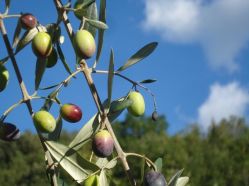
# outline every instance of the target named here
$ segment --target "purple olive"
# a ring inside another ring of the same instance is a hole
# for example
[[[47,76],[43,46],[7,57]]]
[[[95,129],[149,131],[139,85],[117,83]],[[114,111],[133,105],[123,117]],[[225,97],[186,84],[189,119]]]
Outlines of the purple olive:
[[[35,26],[36,28],[37,22],[36,16],[35,18],[32,14],[28,13],[23,14],[20,18],[20,20],[22,28],[26,29],[27,30],[33,29]]]
[[[167,183],[164,176],[159,172],[157,172],[152,170],[148,172],[145,175],[144,182],[144,186],[167,186]]]
[[[9,123],[2,123],[0,127],[0,139],[1,139],[5,141],[14,141],[20,138],[20,132],[18,128],[13,124]]]
[[[111,155],[113,151],[114,143],[112,138],[110,134],[107,130],[102,130],[95,134],[95,135],[92,142],[92,148],[95,154],[96,155],[100,157],[107,157]]]
[[[63,119],[69,122],[74,123],[75,123],[81,120],[82,116],[82,112],[80,108],[76,105],[69,103],[67,104],[65,104],[61,107],[60,112]]]

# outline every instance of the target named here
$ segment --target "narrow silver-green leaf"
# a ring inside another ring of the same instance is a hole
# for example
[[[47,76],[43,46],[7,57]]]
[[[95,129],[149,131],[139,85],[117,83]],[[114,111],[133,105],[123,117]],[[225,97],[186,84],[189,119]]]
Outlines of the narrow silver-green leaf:
[[[0,59],[0,65],[4,65],[9,59],[9,56],[6,57],[2,59]]]
[[[88,7],[89,6],[96,1],[94,0],[84,0],[82,4],[76,9],[78,10],[79,9],[83,9]]]
[[[148,79],[138,82],[144,84],[153,83],[157,81],[158,80],[154,79]]]
[[[94,27],[98,29],[103,29],[104,30],[108,29],[107,23],[106,25],[104,22],[96,20],[86,18],[85,21],[86,19],[86,23],[87,22]]]
[[[177,172],[175,174],[170,180],[168,184],[168,186],[176,186],[177,180],[181,175],[183,171],[183,169],[182,169]]]
[[[103,168],[107,169],[111,169],[115,167],[117,163],[117,160],[115,159],[108,161],[108,159],[106,158],[98,158],[97,163],[96,161],[96,165],[101,169]]]
[[[111,103],[110,109],[110,113],[115,113],[123,110],[130,106],[133,102],[133,101],[129,99],[123,99],[125,98],[117,100],[116,100]]]
[[[72,73],[71,69],[70,69],[69,65],[68,65],[62,50],[59,43],[57,42],[56,41],[57,51],[59,55],[59,57],[66,71],[71,75]]]
[[[46,58],[37,58],[36,66],[35,75],[35,90],[38,90],[39,86],[41,81],[46,68]]]
[[[189,177],[181,177],[177,179],[177,181],[176,186],[185,186],[189,181]]]
[[[49,99],[48,99],[45,101],[43,106],[42,109],[43,110],[49,111],[53,103],[54,102],[50,100],[52,99],[56,99],[57,96],[60,90],[60,85],[59,87],[51,92],[48,96]]]
[[[100,174],[99,181],[100,179],[99,183],[100,182],[99,186],[109,186],[109,185],[106,175],[105,170],[102,170]]]
[[[137,63],[143,59],[148,56],[154,51],[158,44],[157,42],[153,42],[151,43],[150,43],[146,45],[138,51],[132,56],[131,56],[125,64],[118,69],[118,71],[122,71],[133,65]]]
[[[83,181],[89,174],[91,174],[99,169],[96,165],[88,161],[81,156],[74,150],[64,145],[51,141],[46,141],[45,143],[50,153],[61,166],[64,169],[71,175],[73,179],[77,181],[79,183]]]
[[[96,58],[93,68],[97,68],[96,67],[99,61],[102,50],[104,38],[104,34],[105,30],[101,29],[99,30],[98,31],[98,42],[97,49]],[[102,0],[100,1],[100,5],[99,20],[102,21],[104,23],[106,23],[106,0]]]
[[[146,161],[144,156],[141,160],[140,173],[140,178],[141,176],[140,182],[142,185],[144,178],[145,167]]]
[[[62,123],[62,118],[60,115],[56,120],[56,126],[55,130],[51,133],[48,134],[48,139],[50,140],[57,141],[59,140],[62,129],[63,121]]]
[[[91,4],[87,7],[87,15],[85,17],[92,20],[96,20],[98,19],[97,6],[96,2],[95,2]],[[94,38],[96,34],[96,28],[87,22],[86,22],[84,26],[84,29],[88,30],[93,36]]]
[[[39,90],[48,90],[56,87],[60,85],[62,83],[58,83],[60,84],[57,84],[46,87],[39,88]]]
[[[15,53],[17,53],[21,50],[28,44],[29,44],[38,32],[38,30],[36,27],[32,29],[25,32],[24,34],[21,38],[16,47],[16,49]]]
[[[6,14],[7,15],[9,11],[10,4],[10,0],[5,0],[5,8],[6,6],[4,14]]]
[[[159,158],[154,162],[157,168],[157,171],[161,172],[162,170],[162,158]]]
[[[69,147],[71,147],[75,149],[76,150],[80,149],[81,147],[89,141],[92,135],[99,127],[98,115],[96,113],[80,130],[73,140],[71,142],[69,145]]]
[[[21,30],[22,28],[20,20],[18,20],[14,34],[13,42],[12,47],[15,48],[20,40],[19,35],[20,37]]]
[[[113,84],[114,70],[114,53],[112,48],[110,55],[109,69],[108,74],[108,98],[107,107],[109,110],[111,102],[112,98],[112,88]]]

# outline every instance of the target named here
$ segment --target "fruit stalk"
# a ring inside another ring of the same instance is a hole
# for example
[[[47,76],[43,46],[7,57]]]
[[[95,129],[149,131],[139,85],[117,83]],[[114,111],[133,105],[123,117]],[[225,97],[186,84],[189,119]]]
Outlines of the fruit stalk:
[[[136,186],[136,182],[131,173],[131,171],[128,163],[126,157],[126,155],[122,149],[115,135],[109,120],[105,115],[104,108],[98,95],[96,88],[92,79],[91,72],[88,67],[85,61],[83,60],[82,60],[80,65],[86,79],[96,105],[102,117],[100,117],[106,121],[102,121],[111,135],[114,141],[114,145],[120,159],[123,165],[123,166],[128,178],[131,185]],[[60,13],[64,24],[72,44],[74,47],[73,43],[74,33],[66,12],[63,8],[62,4],[60,0],[54,0],[54,3],[57,9],[59,15]]]
[[[30,95],[29,95],[24,82],[22,78],[22,76],[16,61],[15,56],[8,37],[6,29],[4,24],[2,15],[0,13],[0,28],[3,39],[7,50],[8,54],[9,55],[16,74],[23,97],[23,101],[25,102],[31,117],[33,116],[33,111],[31,103],[31,99]],[[38,135],[43,148],[48,162],[48,166],[49,166],[53,173],[51,173],[51,185],[53,186],[57,186],[57,177],[55,173],[55,169],[54,162],[50,154],[45,145],[45,141],[42,135],[37,131]]]

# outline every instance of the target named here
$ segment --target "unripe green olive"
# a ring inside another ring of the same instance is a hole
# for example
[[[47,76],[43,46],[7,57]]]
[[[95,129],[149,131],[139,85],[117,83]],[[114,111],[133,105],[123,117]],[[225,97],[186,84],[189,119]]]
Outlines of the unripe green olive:
[[[132,100],[133,103],[128,107],[128,112],[133,115],[137,117],[143,115],[145,111],[145,104],[143,96],[141,95],[142,94],[136,91],[133,91],[129,93],[128,98],[128,99]]]
[[[92,142],[92,148],[95,154],[96,155],[100,157],[107,157],[111,155],[113,151],[114,143],[114,142],[110,134],[107,130],[102,130],[95,134],[95,135]]]
[[[80,121],[82,117],[82,112],[80,108],[76,105],[68,103],[69,104],[65,104],[60,108],[60,112],[63,119],[69,122],[74,123]]]
[[[74,9],[77,9],[79,10],[74,11],[75,16],[79,19],[82,20],[82,17],[87,15],[87,9],[85,8],[78,9],[81,5],[82,5],[83,1],[84,0],[80,0],[76,1],[74,5]]]
[[[83,182],[83,186],[99,186],[100,185],[99,180],[99,176],[97,175],[93,175],[89,177]]]
[[[4,140],[5,141],[14,141],[20,138],[20,132],[18,128],[13,124],[9,123],[1,123],[0,128],[0,139]]]
[[[78,30],[75,35],[74,38],[74,43],[76,51],[79,57],[86,59],[89,58],[95,53],[96,47],[94,38],[90,32],[86,30]]]
[[[32,41],[32,47],[34,54],[38,57],[48,57],[52,51],[52,43],[50,35],[45,32],[38,32],[35,36]]]
[[[36,112],[33,117],[33,120],[35,125],[38,129],[40,132],[49,133],[53,132],[55,129],[56,125],[56,121],[52,115],[48,112],[43,110]]]
[[[57,52],[55,48],[53,48],[52,51],[46,60],[46,66],[47,68],[51,68],[56,65],[56,64],[58,60],[58,56]]]
[[[167,186],[167,183],[164,176],[159,172],[157,172],[152,170],[150,171],[145,174],[144,181],[144,186]]]
[[[33,29],[35,26],[36,28],[37,22],[36,16],[35,18],[32,14],[28,13],[25,13],[27,14],[23,14],[20,18],[21,25],[22,27],[23,28],[27,30]]]
[[[9,77],[9,73],[7,69],[6,69],[4,65],[0,64],[0,92],[2,92],[6,87],[8,83]]]

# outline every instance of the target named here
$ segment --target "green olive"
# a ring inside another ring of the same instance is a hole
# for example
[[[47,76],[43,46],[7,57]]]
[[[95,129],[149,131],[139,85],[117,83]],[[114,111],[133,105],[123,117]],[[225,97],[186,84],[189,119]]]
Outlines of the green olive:
[[[91,175],[93,176],[89,176],[83,183],[83,186],[99,186],[100,185],[99,180],[99,176],[97,175]]]
[[[56,126],[56,121],[52,115],[48,112],[43,110],[36,112],[33,117],[33,120],[35,125],[40,132],[49,133],[53,132]]]
[[[34,54],[38,57],[48,57],[52,51],[52,43],[50,35],[45,32],[40,32],[36,34],[32,41],[32,47]]]
[[[9,73],[7,69],[6,69],[4,65],[0,64],[0,92],[2,92],[6,87],[8,83],[9,77]]]
[[[95,53],[96,47],[96,46],[94,38],[90,32],[86,30],[78,30],[75,35],[74,39],[74,43],[76,51],[79,57],[81,57],[85,59],[89,58]]]
[[[129,93],[128,98],[128,99],[132,100],[133,103],[128,107],[128,112],[133,115],[137,117],[143,115],[145,111],[145,104],[143,96],[138,92],[137,91],[133,91]]]

